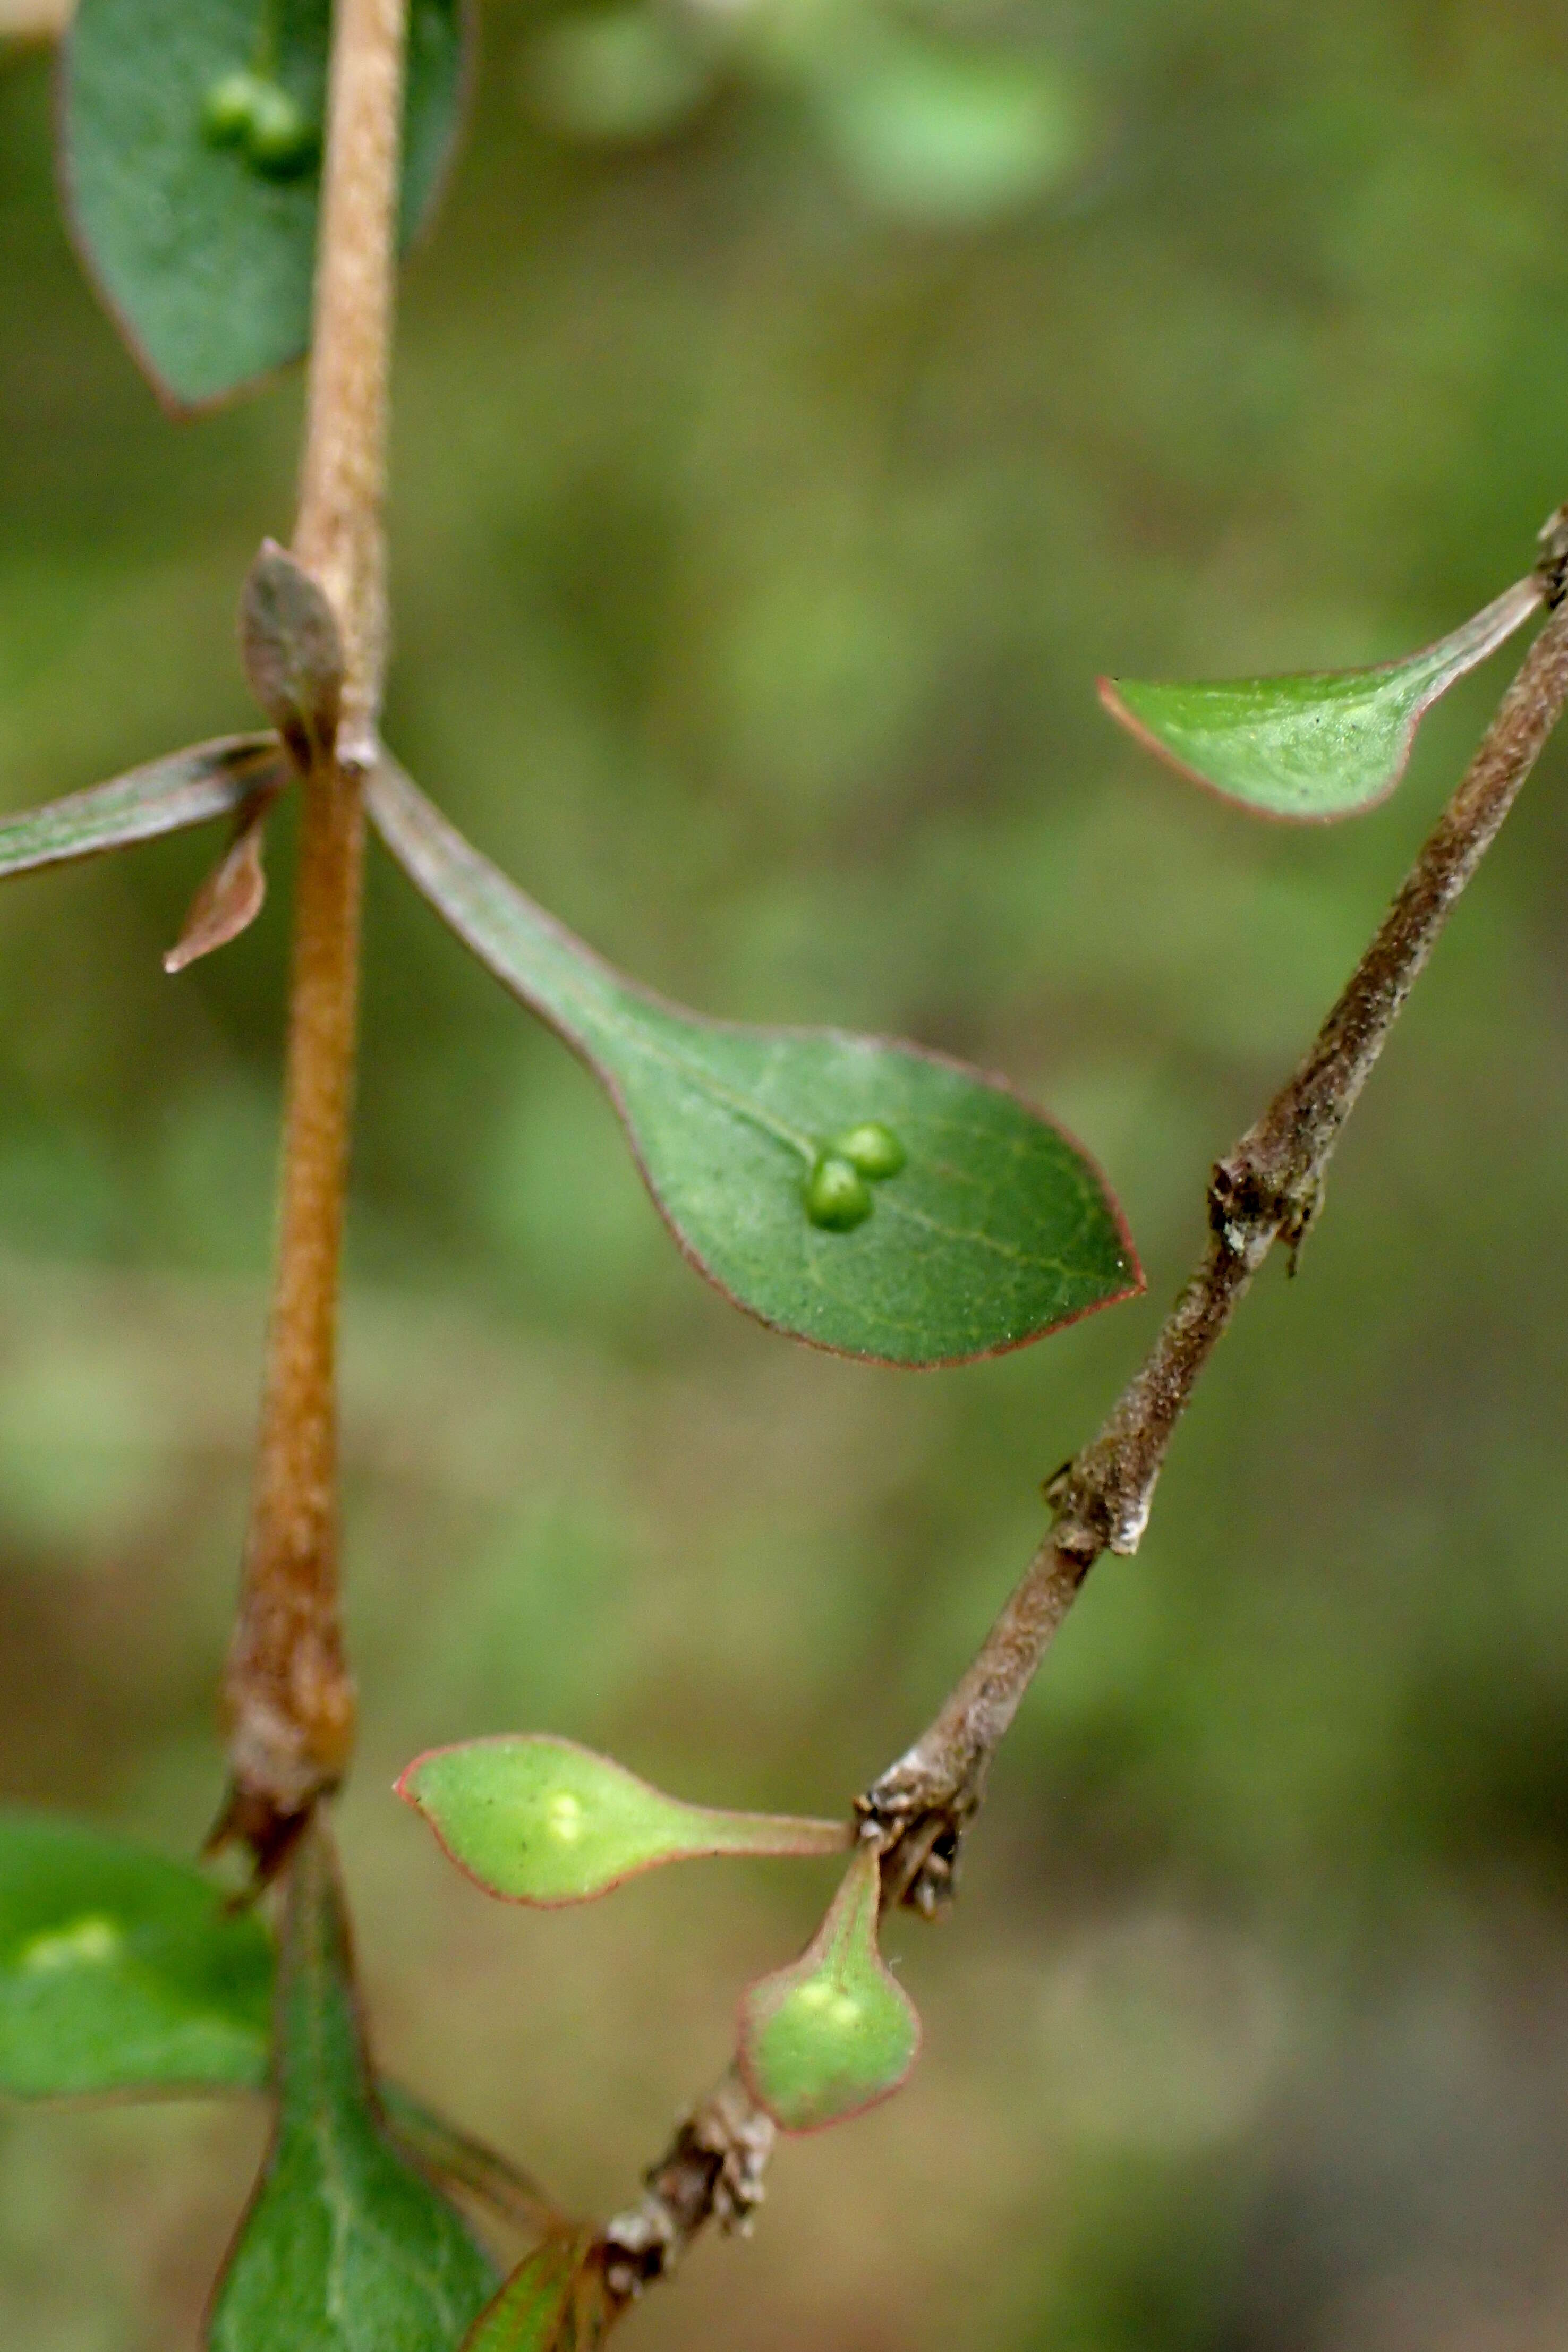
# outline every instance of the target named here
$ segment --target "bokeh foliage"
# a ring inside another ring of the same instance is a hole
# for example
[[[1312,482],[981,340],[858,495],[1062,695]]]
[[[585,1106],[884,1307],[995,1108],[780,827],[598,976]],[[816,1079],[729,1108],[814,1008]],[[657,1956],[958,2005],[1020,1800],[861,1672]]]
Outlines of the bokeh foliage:
[[[905,1743],[973,1643],[1043,1524],[1034,1484],[1091,1430],[1198,1245],[1204,1169],[1285,1070],[1354,956],[1482,721],[1497,671],[1457,689],[1387,809],[1322,838],[1258,826],[1144,764],[1094,707],[1095,672],[1218,677],[1382,659],[1438,634],[1518,574],[1562,476],[1568,345],[1568,41],[1544,5],[1010,5],[905,19],[1078,94],[1076,160],[958,215],[845,162],[852,100],[788,62],[737,61],[659,138],[566,137],[552,16],[493,6],[471,152],[406,292],[396,456],[395,740],[416,775],[489,853],[620,962],[715,1013],[900,1030],[1005,1071],[1084,1137],[1129,1207],[1151,1297],[999,1363],[920,1380],[808,1356],[741,1323],[674,1256],[583,1073],[493,992],[383,864],[374,877],[348,1363],[352,1604],[367,1736],[343,1830],[386,2060],[587,2203],[614,2206],[724,2054],[739,1987],[805,1941],[827,1895],[826,1867],[657,1876],[581,1916],[523,1917],[466,1889],[386,1790],[418,1746],[524,1726],[569,1733],[712,1802],[829,1811]],[[636,2323],[645,2345],[1065,2352],[1454,2352],[1487,2319],[1504,2352],[1561,2336],[1568,2062],[1568,1641],[1559,1202],[1568,1137],[1562,751],[1551,753],[1357,1113],[1296,1284],[1267,1275],[1183,1429],[1141,1558],[1101,1565],[1005,1752],[952,1929],[889,1939],[929,2028],[914,2083],[866,2123],[787,2151],[755,2244],[708,2252]],[[7,1795],[65,1801],[189,1848],[218,1790],[210,1701],[234,1580],[268,1241],[282,919],[174,984],[159,972],[204,854],[181,841],[9,888],[0,910],[0,1736]],[[176,433],[159,415],[76,275],[51,194],[47,60],[0,59],[0,765],[13,807],[251,719],[231,646],[234,595],[258,537],[289,522],[299,389]],[[158,2352],[188,2336],[260,2142],[249,2110],[5,2117],[0,2145],[0,2333],[39,2352]]]

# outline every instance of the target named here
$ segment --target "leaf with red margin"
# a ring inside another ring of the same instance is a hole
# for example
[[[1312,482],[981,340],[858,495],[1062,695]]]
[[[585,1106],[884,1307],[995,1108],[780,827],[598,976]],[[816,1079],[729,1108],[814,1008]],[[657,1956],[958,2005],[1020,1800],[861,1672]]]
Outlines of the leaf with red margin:
[[[508,1900],[551,1908],[596,1898],[631,1876],[672,1861],[722,1855],[812,1855],[843,1851],[853,1834],[845,1823],[703,1807],[669,1797],[613,1760],[558,1736],[535,1734],[498,1737],[431,1750],[411,1763],[396,1784],[397,1793],[424,1815],[449,1856],[484,1888]]]
[[[708,1019],[661,998],[616,971],[517,888],[456,832],[389,759],[367,783],[369,813],[387,846],[450,926],[509,991],[556,1029],[601,1080],[616,1107],[651,1193],[687,1256],[735,1303],[771,1327],[834,1351],[906,1367],[958,1362],[1011,1349],[1140,1289],[1142,1276],[1125,1225],[1097,1170],[1072,1140],[996,1077],[910,1045],[822,1029],[763,1028]],[[905,1154],[902,1165],[864,1185],[864,1208],[849,1231],[811,1219],[807,1190],[834,1141],[873,1125],[889,1129]]]
[[[1519,583],[1457,630],[1405,659],[1366,669],[1203,683],[1157,683],[1102,678],[1098,688],[1106,709],[1142,743],[1187,776],[1226,797],[1273,816],[1300,822],[1329,822],[1371,809],[1390,793],[1405,773],[1419,719],[1445,691],[1515,633],[1542,601],[1542,583],[1533,576]]]
[[[749,2090],[782,2130],[794,2133],[815,2130],[852,2116],[891,2095],[905,2081],[920,2052],[921,2028],[918,2012],[880,1957],[877,1937],[880,1889],[879,1860],[875,1848],[865,1844],[858,1851],[817,1934],[799,1961],[752,1984],[742,2000],[739,2065]]]

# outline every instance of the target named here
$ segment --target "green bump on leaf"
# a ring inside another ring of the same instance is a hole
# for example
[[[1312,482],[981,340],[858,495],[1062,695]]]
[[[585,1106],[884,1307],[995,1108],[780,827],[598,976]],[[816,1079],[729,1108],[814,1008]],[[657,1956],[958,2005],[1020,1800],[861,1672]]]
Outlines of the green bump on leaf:
[[[884,1181],[898,1174],[907,1163],[908,1154],[900,1139],[888,1127],[878,1121],[863,1121],[831,1140],[829,1150],[848,1161],[862,1176],[873,1181]]]
[[[37,808],[0,819],[0,879],[106,852],[239,812],[252,798],[279,787],[291,773],[274,736],[268,733],[216,739],[154,761],[111,781]]]
[[[820,1156],[812,1166],[805,1185],[804,1198],[807,1216],[814,1224],[829,1231],[847,1232],[862,1223],[872,1213],[872,1197],[865,1179],[849,1159],[829,1151]]]
[[[298,100],[278,83],[260,82],[254,92],[244,143],[246,152],[254,168],[267,176],[283,181],[300,175],[317,161],[321,146],[321,131]]]
[[[205,405],[301,355],[308,346],[319,191],[316,163],[324,110],[331,0],[80,0],[67,44],[62,130],[64,173],[76,238],[85,264],[161,394],[177,408]],[[402,218],[406,242],[430,211],[458,128],[464,80],[463,0],[411,0]],[[265,71],[259,69],[264,10],[273,37]]]
[[[1542,592],[1534,578],[1519,583],[1458,629],[1405,659],[1363,670],[1187,684],[1100,679],[1100,693],[1106,709],[1143,743],[1197,782],[1276,817],[1321,822],[1357,814],[1376,804],[1394,788],[1405,772],[1419,719],[1443,692],[1503,643],[1536,610]]]
[[[918,2053],[921,2031],[915,2009],[881,1958],[877,1940],[880,1871],[875,1849],[863,1845],[856,1855],[816,1937],[798,1962],[752,1984],[742,2001],[739,2056],[742,2071],[753,2095],[785,2132],[809,2131],[847,2118],[890,2095],[906,2079]]]
[[[706,1808],[669,1797],[612,1760],[561,1738],[535,1733],[487,1738],[430,1751],[413,1761],[397,1782],[397,1793],[424,1814],[452,1859],[489,1891],[510,1900],[548,1907],[593,1899],[630,1876],[667,1862],[715,1855],[800,1855],[841,1851],[850,1834],[842,1823]]]
[[[291,1867],[278,1991],[277,2126],[262,2175],[216,2292],[205,2340],[209,2352],[451,2352],[494,2290],[495,2273],[453,2210],[393,2148],[372,2090],[353,1987],[346,1920],[327,1835],[320,1828],[309,1832]]]
[[[238,70],[225,75],[208,88],[203,100],[202,119],[204,131],[210,143],[222,149],[244,145],[249,132],[259,91],[266,88],[258,77],[247,71]]]
[[[593,2241],[591,2231],[570,2236],[552,2236],[531,2252],[482,2313],[460,2347],[460,2352],[588,2352],[602,2337],[603,2296],[593,2292],[597,2283],[584,2269]]]
[[[913,1045],[826,1030],[764,1028],[710,1020],[658,997],[613,969],[519,890],[445,822],[392,761],[384,761],[369,782],[369,810],[385,843],[437,909],[500,981],[573,1045],[609,1092],[654,1199],[689,1259],[739,1306],[773,1328],[836,1351],[908,1367],[958,1361],[1023,1344],[1079,1316],[1136,1293],[1142,1279],[1129,1236],[1096,1169],[1069,1139],[998,1079]],[[883,1126],[903,1143],[907,1163],[851,1232],[815,1223],[805,1194],[824,1139],[870,1124]]]
[[[46,1814],[0,1813],[0,2091],[22,2098],[237,2090],[258,2086],[266,2078],[272,1959],[268,1937],[255,1916],[226,1914],[220,1893],[196,1872],[124,1841]]]

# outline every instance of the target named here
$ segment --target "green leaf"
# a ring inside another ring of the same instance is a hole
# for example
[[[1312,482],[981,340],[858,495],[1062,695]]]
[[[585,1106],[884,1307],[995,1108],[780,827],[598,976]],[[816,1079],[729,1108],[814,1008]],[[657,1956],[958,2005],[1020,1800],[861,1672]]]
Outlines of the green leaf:
[[[816,1936],[798,1962],[752,1985],[742,2002],[739,2055],[742,2072],[752,2095],[785,2132],[806,2132],[843,2119],[889,2096],[906,2079],[918,2053],[921,2032],[917,2011],[879,1956],[877,1939],[880,1865],[874,1847],[860,1847]]]
[[[266,2078],[272,1962],[268,1940],[254,1914],[226,1914],[219,1892],[196,1872],[121,1840],[47,1815],[0,1813],[0,2090],[25,2098],[234,2090],[258,2086]]]
[[[78,245],[87,268],[161,395],[180,409],[207,404],[299,356],[308,348],[319,189],[316,158],[323,113],[331,0],[80,0],[67,47],[62,122],[64,178]],[[458,128],[464,79],[462,0],[412,0],[403,184],[403,226],[410,234],[429,212]]]
[[[1419,719],[1446,689],[1502,644],[1542,602],[1542,584],[1532,577],[1518,583],[1458,630],[1404,660],[1362,670],[1191,684],[1100,679],[1100,693],[1106,709],[1138,739],[1194,781],[1273,816],[1305,821],[1334,819],[1365,811],[1387,796],[1404,774]]]
[[[354,1990],[345,1914],[328,1835],[319,1824],[306,1833],[290,1865],[277,2003],[277,2125],[265,2168],[215,2294],[205,2339],[209,2352],[450,2352],[494,2289],[495,2274],[457,2215],[424,2178],[394,2151],[372,2088]]]
[[[385,843],[443,917],[501,982],[557,1030],[598,1076],[616,1106],[651,1193],[688,1257],[733,1301],[768,1325],[826,1349],[900,1365],[951,1363],[1018,1346],[1086,1312],[1134,1294],[1142,1280],[1129,1236],[1096,1169],[1071,1141],[998,1079],[913,1045],[832,1031],[752,1027],[707,1019],[658,997],[614,970],[510,883],[445,822],[392,761],[384,760],[369,782],[369,810]],[[868,1180],[837,1146],[874,1123],[900,1146]]]
[[[0,878],[92,856],[238,812],[258,796],[276,790],[290,772],[274,735],[258,734],[217,739],[150,763],[112,781],[46,805],[0,820]]]
[[[550,1907],[592,1899],[633,1875],[665,1863],[720,1854],[803,1855],[842,1851],[851,1834],[844,1823],[707,1808],[670,1798],[614,1761],[563,1738],[536,1734],[490,1738],[428,1751],[409,1765],[397,1784],[397,1793],[424,1814],[451,1859],[489,1891],[510,1900]]]
[[[598,2278],[585,2268],[593,2242],[591,2231],[552,2238],[530,2252],[481,2315],[460,2347],[460,2352],[589,2352],[604,2335],[604,2299]]]

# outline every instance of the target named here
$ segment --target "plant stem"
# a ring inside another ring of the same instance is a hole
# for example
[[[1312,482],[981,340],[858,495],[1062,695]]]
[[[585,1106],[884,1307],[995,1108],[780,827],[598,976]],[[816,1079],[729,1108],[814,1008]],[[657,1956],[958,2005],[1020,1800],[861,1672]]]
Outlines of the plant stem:
[[[249,1843],[263,1877],[272,1873],[318,1798],[343,1777],[352,1746],[354,1706],[341,1628],[338,1584],[336,1326],[356,1034],[364,772],[374,756],[385,644],[384,502],[405,24],[404,0],[339,0],[334,17],[313,350],[295,553],[328,594],[343,644],[342,713],[333,751],[308,767],[296,889],[278,1255],[256,1480],[237,1620],[224,1680],[233,1787],[216,1837]]]
[[[336,0],[312,356],[295,554],[326,591],[342,632],[345,659],[340,764],[363,771],[374,757],[387,634],[384,516],[406,25],[405,0]]]
[[[647,2192],[638,2204],[609,2223],[598,2242],[606,2286],[617,2308],[634,2300],[645,2285],[672,2273],[690,2242],[710,2220],[735,2234],[745,2234],[763,2193],[763,2176],[776,2128],[748,2091],[733,2065],[712,2092],[679,2125],[667,2150],[646,2176]]]
[[[949,1894],[961,1836],[981,1801],[989,1763],[1089,1570],[1104,1550],[1131,1555],[1139,1546],[1167,1446],[1204,1365],[1277,1239],[1297,1250],[1321,1202],[1323,1174],[1341,1131],[1449,913],[1497,833],[1568,699],[1568,605],[1562,604],[1561,547],[1556,517],[1543,537],[1542,579],[1556,606],[1509,689],[1478,752],[1371,944],[1297,1072],[1211,1174],[1208,1247],[1140,1369],[1094,1441],[1047,1485],[1055,1523],[971,1665],[925,1733],[858,1801],[864,1832],[882,1846],[884,1899],[932,1912]]]
[[[951,1895],[961,1838],[981,1802],[990,1761],[1093,1561],[1106,1549],[1131,1554],[1139,1546],[1165,1451],[1203,1367],[1276,1239],[1297,1250],[1321,1201],[1323,1172],[1341,1130],[1451,909],[1500,828],[1568,699],[1568,506],[1543,530],[1538,575],[1552,613],[1510,688],[1480,748],[1379,930],[1296,1073],[1212,1174],[1208,1200],[1210,1239],[1205,1255],[1099,1436],[1047,1484],[1056,1521],[971,1665],[922,1738],[857,1801],[862,1835],[880,1847],[883,1907],[902,1902],[931,1915]],[[618,2305],[670,2271],[708,2222],[743,2231],[762,2197],[773,2129],[734,2069],[679,2127],[635,2208],[610,2223],[599,2241],[606,2281]]]

